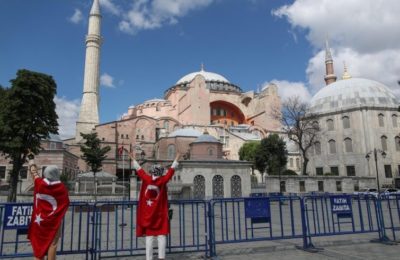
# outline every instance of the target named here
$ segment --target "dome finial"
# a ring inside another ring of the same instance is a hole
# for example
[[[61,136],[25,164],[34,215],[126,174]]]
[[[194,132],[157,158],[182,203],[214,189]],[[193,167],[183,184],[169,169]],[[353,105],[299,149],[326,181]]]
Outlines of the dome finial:
[[[201,66],[201,71],[204,71],[204,63],[202,61]]]
[[[344,66],[344,72],[342,78],[343,79],[350,79],[351,77],[352,76],[348,73],[346,63],[345,61],[343,62]]]

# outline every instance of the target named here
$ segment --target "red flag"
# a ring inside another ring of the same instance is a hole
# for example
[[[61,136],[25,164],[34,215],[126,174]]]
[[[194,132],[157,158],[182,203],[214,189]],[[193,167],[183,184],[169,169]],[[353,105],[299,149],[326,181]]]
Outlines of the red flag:
[[[123,154],[124,148],[123,144],[122,146],[118,148],[118,154],[120,158]]]
[[[52,242],[62,222],[64,215],[68,209],[69,203],[68,191],[64,185],[59,181],[55,181],[51,182],[46,179],[39,178],[35,179],[34,198],[34,203],[31,221],[28,232],[28,239],[30,239],[33,250],[34,256],[38,258],[43,258],[46,254],[50,245]]]
[[[172,177],[174,173],[174,169],[170,168],[165,176],[157,177],[151,176],[145,173],[143,169],[139,169],[137,172],[138,176],[142,179],[142,183],[139,198],[137,213],[137,225],[136,233],[137,237],[147,235],[147,236],[166,235],[169,233],[168,208],[167,185],[168,182]]]

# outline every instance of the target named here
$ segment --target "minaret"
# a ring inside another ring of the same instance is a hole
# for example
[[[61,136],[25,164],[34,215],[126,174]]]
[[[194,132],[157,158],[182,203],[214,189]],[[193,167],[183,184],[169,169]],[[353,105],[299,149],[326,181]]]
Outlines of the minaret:
[[[81,139],[80,133],[90,133],[97,124],[99,124],[99,76],[100,54],[101,38],[100,34],[101,18],[99,0],[94,0],[89,17],[88,33],[86,37],[86,51],[84,75],[83,93],[79,116],[79,118],[76,124],[76,134],[75,139],[78,143]]]
[[[333,61],[331,53],[328,42],[328,40],[326,40],[325,45],[325,60],[326,70],[326,74],[324,78],[326,83],[326,85],[328,85],[336,81],[337,78],[335,74],[334,75]]]
[[[343,62],[344,64],[344,72],[342,78],[343,80],[348,79],[352,78],[351,77],[351,76],[348,71],[347,68],[345,61]]]

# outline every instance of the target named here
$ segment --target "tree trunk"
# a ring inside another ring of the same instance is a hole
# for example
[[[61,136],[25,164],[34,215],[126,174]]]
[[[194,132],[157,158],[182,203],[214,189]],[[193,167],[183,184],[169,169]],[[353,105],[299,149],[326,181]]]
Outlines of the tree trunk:
[[[10,182],[9,193],[7,199],[8,202],[16,202],[17,194],[17,188],[19,176],[19,172],[21,168],[22,164],[21,163],[18,159],[13,159],[13,168],[11,172],[10,178]]]
[[[307,157],[303,156],[304,159],[303,164],[302,175],[307,175],[307,167],[309,160]]]

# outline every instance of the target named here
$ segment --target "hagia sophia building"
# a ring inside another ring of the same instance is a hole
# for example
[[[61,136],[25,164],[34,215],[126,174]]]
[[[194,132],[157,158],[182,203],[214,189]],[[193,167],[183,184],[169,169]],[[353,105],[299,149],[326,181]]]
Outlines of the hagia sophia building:
[[[272,117],[273,111],[280,110],[281,104],[277,85],[271,83],[259,91],[243,92],[241,88],[220,74],[207,71],[202,64],[200,70],[183,76],[171,87],[167,87],[162,98],[149,100],[130,106],[119,120],[103,123],[99,122],[99,87],[101,43],[101,16],[99,0],[94,0],[89,17],[89,27],[86,39],[86,52],[82,101],[74,139],[60,140],[56,135],[43,142],[44,150],[37,156],[38,164],[43,166],[56,164],[74,179],[81,173],[91,171],[80,157],[81,133],[97,132],[103,146],[109,145],[111,149],[103,163],[103,174],[129,182],[131,198],[136,196],[138,187],[132,171],[127,153],[132,152],[142,161],[144,169],[155,163],[169,166],[178,151],[182,156],[182,161],[170,185],[170,192],[177,197],[190,198],[233,197],[248,196],[252,191],[252,166],[250,162],[240,161],[238,151],[243,144],[250,141],[258,141],[272,133],[278,133],[287,140],[281,132],[281,123]],[[400,124],[397,120],[399,103],[389,88],[378,82],[366,79],[352,78],[346,69],[341,80],[337,80],[333,67],[333,60],[327,44],[325,61],[326,71],[325,79],[326,84],[310,101],[312,111],[320,116],[318,121],[321,131],[319,138],[309,151],[308,176],[270,176],[265,180],[258,179],[262,184],[261,191],[268,192],[352,192],[359,189],[376,185],[376,174],[373,160],[366,161],[365,155],[375,148],[386,152],[387,156],[378,167],[382,185],[390,185],[400,170]],[[296,145],[287,141],[288,157],[287,168],[301,174],[302,159]],[[25,174],[19,191],[25,191],[31,188],[29,177]],[[0,158],[0,178],[3,168],[11,167]],[[74,192],[79,193],[81,187],[77,180]],[[125,152],[120,153],[122,146]]]

